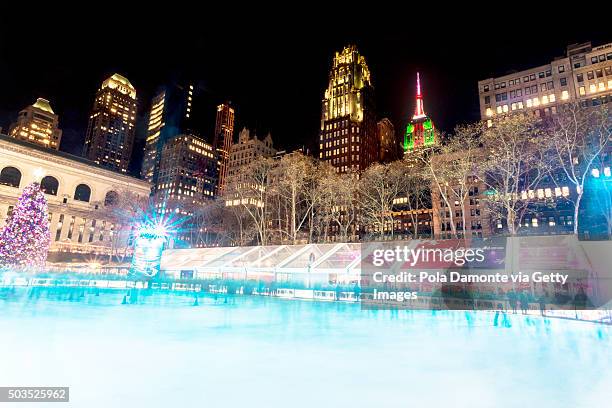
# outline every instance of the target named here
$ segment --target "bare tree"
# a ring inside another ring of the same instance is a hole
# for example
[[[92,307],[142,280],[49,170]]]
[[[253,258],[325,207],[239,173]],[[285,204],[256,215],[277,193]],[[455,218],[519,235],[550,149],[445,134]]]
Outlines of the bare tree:
[[[419,236],[419,222],[424,221],[420,218],[423,213],[431,208],[431,183],[425,170],[420,162],[412,160],[412,161],[405,160],[401,162],[404,167],[404,178],[403,191],[400,192],[399,197],[402,201],[396,204],[406,208],[412,225],[412,235],[416,240]]]
[[[231,205],[240,205],[252,222],[257,233],[258,241],[260,245],[266,245],[268,240],[268,222],[270,185],[275,164],[273,159],[269,158],[260,157],[241,169],[240,173],[231,178],[228,191],[229,195],[226,199],[232,200]]]
[[[505,116],[495,120],[491,127],[481,129],[480,138],[484,151],[484,155],[482,163],[482,180],[486,185],[489,191],[485,198],[488,210],[494,218],[500,220],[505,219],[509,234],[513,236],[517,234],[525,213],[534,199],[527,194],[538,186],[544,176],[549,173],[549,165],[546,153],[546,140],[542,133],[539,119],[534,116],[517,114]]]
[[[457,127],[454,132],[443,144],[415,152],[416,158],[422,162],[432,184],[432,201],[438,202],[442,200],[448,210],[451,233],[454,237],[459,237],[456,224],[457,212],[461,220],[461,231],[463,237],[467,237],[466,222],[466,202],[469,196],[470,190],[474,188],[479,171],[478,166],[483,154],[478,140],[479,125],[463,125]]]
[[[335,173],[334,175],[325,179],[323,183],[328,201],[329,208],[326,209],[326,213],[329,223],[329,227],[336,231],[336,238],[344,242],[351,241],[356,234],[357,220],[359,213],[358,203],[360,195],[360,185],[357,180],[357,174],[353,173],[349,173],[339,174]]]
[[[395,162],[388,164],[375,164],[366,169],[362,175],[360,181],[359,202],[361,217],[364,223],[370,228],[373,235],[377,234],[382,237],[385,233],[386,228],[390,228],[390,235],[393,236],[393,218],[392,214],[393,202],[404,189],[405,178],[404,167],[400,162]]]
[[[332,166],[327,162],[314,160],[311,169],[311,173],[307,180],[304,192],[305,200],[308,211],[308,224],[309,242],[314,242],[315,237],[325,239],[329,225],[333,199],[329,181],[337,179],[337,174]]]
[[[142,222],[152,205],[149,198],[134,193],[128,190],[117,191],[117,193],[110,202],[107,202],[101,210],[104,218],[111,224],[111,229],[109,233],[110,243],[109,263],[114,257],[121,263],[128,254],[133,245],[132,240],[135,226]]]
[[[218,230],[221,242],[231,245],[238,245],[240,246],[247,245],[255,240],[257,235],[256,229],[251,217],[243,205],[241,205],[239,199],[228,199],[226,194],[223,194],[225,198],[221,200],[223,203],[223,209],[221,213],[221,218],[218,220],[219,224]],[[231,191],[227,187],[224,192]]]
[[[309,200],[306,191],[307,187],[313,188],[312,178],[314,171],[314,164],[312,159],[298,152],[294,152],[281,158],[274,170],[274,186],[279,198],[278,206],[279,210],[286,207],[286,230],[281,231],[287,235],[293,244],[297,243],[298,235],[307,224],[307,220],[311,212],[311,208],[314,204],[313,200]]]
[[[578,234],[579,228],[579,215],[581,202],[583,197],[585,184],[593,168],[593,164],[611,144],[612,123],[609,108],[604,105],[597,107],[585,107],[577,103],[572,103],[560,107],[550,122],[548,137],[551,143],[551,153],[555,159],[555,170],[563,173],[565,177],[573,186],[576,192],[575,197],[569,196],[574,205],[574,234]]]
[[[186,222],[189,228],[190,242],[192,246],[211,246],[222,243],[224,236],[223,232],[225,226],[223,225],[224,219],[224,214],[226,211],[223,200],[209,200],[203,203],[194,205],[187,205],[190,215]],[[233,228],[228,231],[238,230]]]

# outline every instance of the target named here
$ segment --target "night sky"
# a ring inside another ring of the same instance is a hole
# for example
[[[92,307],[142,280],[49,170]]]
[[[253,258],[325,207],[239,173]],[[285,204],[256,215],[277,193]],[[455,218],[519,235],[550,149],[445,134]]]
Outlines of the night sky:
[[[554,57],[563,55],[567,44],[591,40],[595,46],[612,40],[612,34],[603,24],[600,31],[581,24],[555,31],[554,36],[535,38],[506,32],[499,34],[480,24],[467,24],[461,27],[441,21],[435,36],[398,24],[363,24],[368,27],[358,30],[360,21],[328,29],[329,19],[303,24],[280,19],[281,23],[270,21],[236,21],[226,28],[207,20],[191,25],[175,22],[150,25],[133,23],[129,29],[120,24],[101,25],[90,22],[62,22],[49,26],[43,39],[37,30],[20,30],[10,24],[0,25],[0,125],[6,133],[17,112],[41,97],[49,99],[64,131],[60,150],[80,154],[94,95],[103,80],[115,72],[125,75],[137,89],[139,106],[138,145],[133,160],[133,171],[138,168],[146,115],[152,95],[158,86],[175,77],[188,77],[202,81],[207,90],[210,107],[204,114],[209,117],[210,129],[207,138],[212,141],[216,103],[231,100],[237,110],[237,131],[244,126],[257,130],[258,134],[272,133],[276,147],[289,149],[304,145],[314,147],[317,141],[322,99],[333,54],[347,44],[354,43],[365,57],[372,75],[379,118],[389,117],[397,128],[404,126],[414,109],[415,73],[420,70],[426,110],[439,128],[448,131],[459,123],[478,119],[477,80],[546,63]],[[516,26],[514,32],[521,33],[526,28]]]

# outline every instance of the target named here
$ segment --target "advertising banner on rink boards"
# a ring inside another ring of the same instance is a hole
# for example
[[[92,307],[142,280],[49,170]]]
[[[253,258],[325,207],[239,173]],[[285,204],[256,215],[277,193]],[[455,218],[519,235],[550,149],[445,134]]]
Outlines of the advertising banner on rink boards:
[[[499,237],[475,240],[422,240],[363,243],[361,269],[362,308],[451,309],[509,309],[526,311],[530,309],[550,310],[591,309],[604,307],[612,298],[612,242],[580,242],[573,236],[514,237],[512,238]]]

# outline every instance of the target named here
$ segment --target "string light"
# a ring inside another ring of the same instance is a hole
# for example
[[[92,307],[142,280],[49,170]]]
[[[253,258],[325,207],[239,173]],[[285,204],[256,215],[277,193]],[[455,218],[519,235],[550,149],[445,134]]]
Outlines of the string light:
[[[50,243],[49,220],[47,202],[40,188],[40,184],[35,182],[30,184],[24,188],[23,192],[0,234],[0,267],[9,268],[41,268],[45,266]]]

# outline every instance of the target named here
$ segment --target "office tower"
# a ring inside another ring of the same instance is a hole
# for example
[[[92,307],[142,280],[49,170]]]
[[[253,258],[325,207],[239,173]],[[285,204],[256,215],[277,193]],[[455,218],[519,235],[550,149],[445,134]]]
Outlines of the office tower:
[[[102,166],[116,171],[127,172],[130,158],[132,151],[134,139],[137,106],[136,91],[128,79],[118,74],[114,74],[103,82],[96,95],[88,126],[84,148],[84,156]]]
[[[165,92],[163,91],[153,98],[148,119],[147,129],[141,173],[141,177],[151,183],[154,183],[155,177],[155,173],[158,168],[160,153],[158,149],[161,149],[160,140],[161,132],[164,123],[163,121],[165,102]]]
[[[172,83],[160,88],[152,100],[149,114],[141,176],[146,180],[152,183],[154,194],[157,188],[157,180],[162,149],[167,141],[180,134],[188,134],[201,137],[202,130],[194,115],[194,107],[196,114],[201,116],[202,102],[199,98],[201,94],[198,87],[192,82],[185,83]]]
[[[234,122],[234,110],[229,103],[225,103],[218,105],[217,110],[215,129],[214,147],[219,153],[219,191],[222,191],[225,185],[228,174],[229,154],[233,142]]]
[[[58,127],[58,117],[52,109],[48,100],[39,97],[35,103],[20,111],[16,122],[12,124],[9,130],[9,135],[18,139],[24,140],[54,149],[58,150],[60,144],[62,132]]]
[[[379,141],[374,109],[373,88],[368,67],[364,58],[353,44],[335,54],[329,76],[329,83],[322,102],[322,114],[319,146],[321,159],[329,162],[341,173],[352,171],[361,171],[379,159]]]
[[[541,117],[556,113],[557,105],[573,101],[580,101],[592,106],[609,102],[612,97],[612,43],[594,47],[589,42],[568,46],[564,57],[557,58],[546,64],[502,76],[489,78],[478,82],[481,119],[489,121],[497,115],[523,111],[530,111]]]
[[[377,124],[378,133],[380,148],[380,155],[379,160],[382,162],[390,162],[399,159],[399,144],[396,139],[394,126],[388,118],[382,118]]]
[[[166,140],[161,150],[158,173],[157,188],[160,206],[167,206],[169,201],[181,200],[185,203],[200,204],[207,200],[211,199],[215,196],[218,176],[217,171],[218,156],[213,146],[198,136],[186,134],[179,134],[170,139]]]
[[[433,121],[424,113],[423,97],[421,91],[420,75],[417,72],[416,93],[416,98],[415,113],[408,124],[405,132],[403,145],[404,149],[404,154],[411,152],[416,148],[431,146],[437,143]]]

